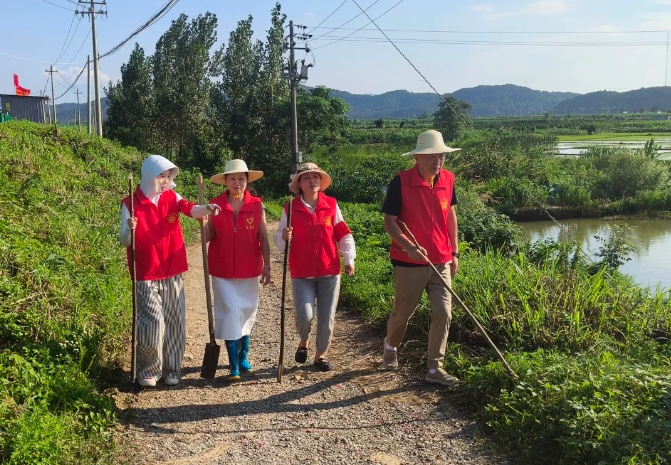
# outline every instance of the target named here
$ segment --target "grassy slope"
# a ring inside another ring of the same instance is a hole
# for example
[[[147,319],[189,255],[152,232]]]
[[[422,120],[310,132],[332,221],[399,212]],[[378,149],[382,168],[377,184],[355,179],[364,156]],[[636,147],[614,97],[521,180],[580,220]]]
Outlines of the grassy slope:
[[[126,191],[128,170],[139,168],[142,157],[137,151],[122,149],[108,141],[85,136],[69,130],[61,130],[60,137],[54,137],[53,128],[22,122],[0,124],[0,350],[0,460],[9,463],[86,463],[103,460],[111,445],[109,431],[115,416],[113,402],[99,394],[100,383],[123,354],[130,321],[129,281],[122,250],[117,241],[119,203]]]

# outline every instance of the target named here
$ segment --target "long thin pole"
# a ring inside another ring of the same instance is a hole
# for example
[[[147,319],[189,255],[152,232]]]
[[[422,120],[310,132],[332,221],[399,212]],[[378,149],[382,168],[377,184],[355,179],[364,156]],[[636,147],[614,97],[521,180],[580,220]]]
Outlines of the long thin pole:
[[[56,124],[57,125],[56,106],[55,100],[54,85],[54,81],[53,74],[58,72],[53,69],[53,65],[51,65],[49,69],[44,71],[49,72],[50,76],[51,83],[52,99],[52,103],[54,119],[54,124]]]
[[[87,134],[91,134],[92,130],[92,126],[91,103],[91,78],[90,73],[91,69],[90,68],[90,54],[87,57],[87,117],[88,121],[87,126]]]
[[[666,56],[665,75],[665,88],[667,85],[668,65],[669,43],[669,33],[667,30],[667,37],[666,52]]]
[[[134,384],[136,380],[136,357],[137,323],[137,285],[136,278],[135,255],[135,230],[134,227],[131,231],[130,260],[130,266],[132,286],[132,304],[133,308],[132,333],[131,362],[131,380]],[[129,175],[129,202],[130,208],[129,210],[130,218],[134,218],[134,189],[132,172]]]
[[[94,0],[91,0],[90,14],[92,25],[92,31],[94,70],[95,101],[96,111],[96,134],[101,137],[102,135],[102,114],[100,96],[99,64],[99,60],[97,42],[97,37],[95,15],[96,15],[95,8],[95,4]]]
[[[296,97],[296,89],[297,79],[295,67],[295,53],[294,49],[295,45],[294,38],[294,28],[293,21],[290,21],[290,58],[289,69],[290,81],[291,103],[291,126],[292,148],[292,160],[294,172],[298,162],[298,135],[297,120]]]
[[[79,96],[81,93],[77,87],[76,91],[77,99],[77,103],[76,122],[77,122],[78,132],[82,131],[81,130],[81,112],[80,101]]]
[[[447,281],[425,255],[422,253],[422,258],[426,261],[439,278],[440,278],[452,297],[462,309],[469,317],[472,322],[484,337],[489,345],[495,352],[497,356],[513,379],[518,379],[518,377],[509,365],[502,354],[490,338],[487,333],[471,312],[452,289]],[[403,221],[398,220],[399,226],[400,224],[417,248],[422,248],[412,233]]]

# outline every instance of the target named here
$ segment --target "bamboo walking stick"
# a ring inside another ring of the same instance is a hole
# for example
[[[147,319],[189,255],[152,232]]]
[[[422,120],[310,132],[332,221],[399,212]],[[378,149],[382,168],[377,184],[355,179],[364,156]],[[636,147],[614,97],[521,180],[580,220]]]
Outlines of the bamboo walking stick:
[[[137,286],[136,277],[135,254],[135,228],[131,228],[130,262],[130,266],[132,286],[132,308],[133,312],[132,327],[131,362],[131,377],[132,383],[136,383],[136,358],[137,324]],[[129,210],[130,218],[134,218],[134,201],[133,176],[131,172],[129,175]]]
[[[289,242],[288,239],[285,243],[283,266],[282,285],[281,305],[280,310],[281,328],[280,351],[278,365],[277,382],[282,383],[282,378],[284,358],[285,338],[285,308],[286,286],[288,262]],[[289,206],[287,210],[287,228],[289,228],[291,224],[292,203],[293,199],[289,200]]]
[[[490,338],[485,330],[477,320],[474,315],[465,305],[453,290],[447,281],[425,255],[420,251],[422,258],[426,261],[436,274],[443,282],[450,293],[453,299],[457,302],[458,306],[462,308],[479,331],[485,338],[490,347],[492,348],[503,365],[514,380],[519,378],[509,365],[502,354]],[[421,250],[421,247],[412,233],[404,222],[400,220],[397,220],[415,245],[417,247]]]

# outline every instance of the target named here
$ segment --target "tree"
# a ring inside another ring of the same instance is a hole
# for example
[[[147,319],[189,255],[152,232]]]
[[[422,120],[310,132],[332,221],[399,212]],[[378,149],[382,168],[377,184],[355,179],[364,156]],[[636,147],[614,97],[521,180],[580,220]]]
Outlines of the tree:
[[[208,112],[210,103],[211,71],[218,69],[217,56],[211,61],[209,52],[217,40],[216,32],[217,22],[216,16],[208,12],[197,17],[189,23],[186,15],[182,14],[158,40],[155,52],[151,59],[155,94],[157,117],[157,126],[167,154],[176,154],[180,161],[192,160],[197,165],[203,165],[201,148],[206,141],[209,130]]]
[[[128,63],[121,66],[121,79],[115,84],[111,82],[105,91],[109,104],[107,119],[104,123],[106,136],[118,140],[123,144],[134,146],[142,150],[147,150],[151,148],[155,130],[153,118],[154,110],[153,88],[151,78],[151,67],[149,61],[145,56],[144,50],[136,42]]]
[[[470,113],[472,106],[468,103],[451,96],[444,96],[444,100],[440,102],[438,110],[434,114],[434,127],[441,132],[445,140],[450,141],[454,141],[463,130],[471,125]]]

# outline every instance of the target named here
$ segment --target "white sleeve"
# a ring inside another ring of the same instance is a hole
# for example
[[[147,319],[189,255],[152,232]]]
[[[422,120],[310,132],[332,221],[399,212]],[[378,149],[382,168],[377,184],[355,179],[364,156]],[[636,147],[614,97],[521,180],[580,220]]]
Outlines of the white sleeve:
[[[285,242],[282,237],[282,230],[287,227],[287,220],[286,213],[283,207],[281,218],[279,222],[278,227],[273,237],[274,242],[276,246],[279,250],[284,250],[285,246]]]
[[[121,205],[121,221],[119,239],[120,242],[123,246],[128,247],[131,245],[131,229],[129,228],[127,223],[130,216],[130,214],[125,204],[123,202]]]
[[[356,257],[356,251],[355,242],[352,234],[347,234],[338,241],[338,248],[343,257],[345,265],[353,265]],[[336,213],[334,221],[334,226],[341,222],[345,221],[344,220],[340,207],[336,204]]]

